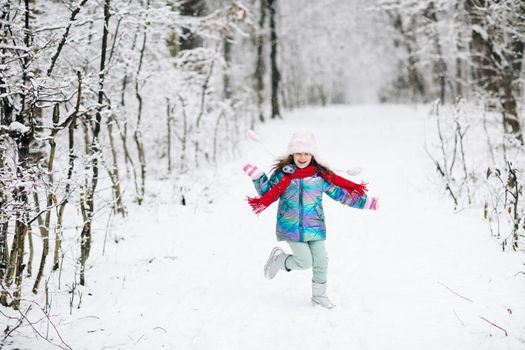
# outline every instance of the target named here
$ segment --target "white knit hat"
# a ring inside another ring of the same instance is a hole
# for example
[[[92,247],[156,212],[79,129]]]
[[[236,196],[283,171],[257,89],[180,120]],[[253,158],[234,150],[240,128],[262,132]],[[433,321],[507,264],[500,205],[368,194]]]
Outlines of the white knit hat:
[[[317,144],[315,137],[312,133],[302,132],[303,133],[297,132],[292,135],[292,136],[289,142],[287,150],[287,154],[302,153],[308,153],[312,155],[317,158],[318,149]]]

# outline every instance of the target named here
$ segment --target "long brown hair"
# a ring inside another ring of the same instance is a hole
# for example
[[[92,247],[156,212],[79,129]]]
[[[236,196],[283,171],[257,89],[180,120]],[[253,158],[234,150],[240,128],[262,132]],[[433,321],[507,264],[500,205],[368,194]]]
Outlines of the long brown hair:
[[[286,158],[279,159],[272,167],[272,172],[277,171],[282,171],[283,167],[287,165],[295,165],[293,158],[293,153]],[[333,171],[327,167],[318,163],[315,159],[315,158],[312,154],[312,159],[310,165],[312,165],[318,173],[323,174],[328,174],[333,173]]]

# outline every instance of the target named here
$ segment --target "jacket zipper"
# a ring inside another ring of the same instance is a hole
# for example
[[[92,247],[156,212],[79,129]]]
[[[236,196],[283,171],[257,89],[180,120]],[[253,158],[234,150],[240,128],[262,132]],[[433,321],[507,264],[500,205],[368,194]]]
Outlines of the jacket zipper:
[[[304,238],[303,227],[303,178],[299,179],[299,228],[300,238],[300,242],[303,242]]]

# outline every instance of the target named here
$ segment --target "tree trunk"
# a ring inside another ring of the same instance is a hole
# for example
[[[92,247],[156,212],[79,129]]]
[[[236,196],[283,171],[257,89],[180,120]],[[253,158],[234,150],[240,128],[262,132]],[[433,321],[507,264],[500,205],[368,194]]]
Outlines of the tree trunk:
[[[76,157],[74,151],[74,131],[76,127],[76,122],[79,112],[82,93],[82,79],[81,72],[77,71],[78,86],[77,95],[77,100],[75,110],[69,119],[68,132],[68,167],[67,180],[65,188],[65,198],[63,199],[58,211],[57,218],[57,223],[55,228],[56,232],[56,236],[54,253],[53,264],[53,270],[57,270],[59,267],[59,262],[61,247],[63,226],[62,226],[64,210],[68,202],[69,195],[71,194],[71,183],[74,167],[74,161]]]
[[[9,260],[9,256],[8,235],[7,237],[8,229],[8,222],[4,222],[0,224],[0,281],[3,281],[8,266]]]
[[[462,58],[463,54],[465,51],[465,42],[463,30],[465,13],[464,12],[464,4],[463,0],[462,0],[456,4],[455,8],[456,16],[460,17],[458,24],[459,28],[457,32],[456,43],[456,51],[457,49],[455,64],[455,94],[454,99],[457,100],[462,97],[464,97],[464,89],[466,84],[466,78],[464,66],[464,62]]]
[[[270,16],[270,37],[271,49],[270,53],[271,73],[271,118],[281,118],[279,107],[279,93],[280,73],[278,69],[277,62],[277,46],[278,42],[276,28],[276,14],[277,0],[268,0],[268,4]]]
[[[166,143],[167,158],[168,164],[168,174],[172,174],[172,158],[171,153],[172,143],[171,118],[172,120],[171,114],[171,110],[170,99],[166,97],[166,128],[167,126],[166,135],[167,136]]]
[[[186,162],[186,157],[188,138],[189,129],[188,124],[188,117],[186,111],[186,103],[182,96],[178,93],[178,98],[181,104],[183,121],[183,125],[182,136],[180,137],[181,145],[180,168],[180,172],[183,173],[187,170]]]
[[[139,192],[137,195],[137,201],[140,206],[144,198],[145,192],[145,186],[146,166],[145,153],[143,143],[142,144],[141,126],[143,103],[143,99],[140,92],[139,83],[139,79],[143,62],[147,39],[147,28],[148,27],[144,26],[143,31],[143,37],[142,44],[138,66],[135,79],[135,92],[138,103],[138,107],[137,120],[136,126],[134,134],[134,138],[136,145],[139,158],[140,167],[141,171],[141,183]],[[150,0],[147,0],[147,9],[149,9],[150,4]]]
[[[23,273],[25,266],[23,262],[24,256],[24,246],[25,236],[27,232],[28,228],[22,216],[22,217],[17,218],[15,226],[16,238],[18,242],[17,247],[16,273],[15,282],[16,288],[13,294],[13,299],[12,306],[15,310],[19,308],[22,291],[22,287]],[[22,196],[26,196],[25,189],[22,189]],[[27,200],[27,198],[24,199]]]
[[[120,186],[120,177],[118,165],[118,161],[113,134],[113,124],[115,119],[113,115],[109,117],[106,124],[108,129],[108,139],[109,139],[112,158],[112,165],[109,173],[112,184],[112,189],[114,200],[115,211],[123,217],[127,216],[126,215],[126,211],[123,204],[122,199],[122,194]]]
[[[521,28],[520,32],[521,36],[519,35],[514,35],[511,37],[510,50],[511,70],[513,83],[521,78],[522,74],[525,46],[524,38],[525,36],[525,1],[520,2],[516,2],[515,7],[516,5],[515,13],[517,16],[517,23],[511,23],[517,28]],[[523,90],[523,83],[519,84],[515,84],[515,90],[516,96],[522,96]]]
[[[46,208],[46,213],[44,225],[42,232],[42,238],[43,246],[41,259],[38,273],[37,274],[33,288],[33,293],[37,293],[41,279],[43,275],[47,257],[49,250],[49,237],[51,214],[51,206],[55,200],[55,196],[53,190],[54,184],[53,173],[53,169],[56,147],[55,137],[59,129],[58,124],[60,115],[59,110],[59,105],[58,103],[54,105],[53,114],[53,128],[49,138],[50,150],[48,162],[48,170],[47,168],[49,190],[47,195]]]
[[[28,201],[26,188],[22,185],[16,188],[13,197],[18,204],[22,212],[16,213],[15,230],[10,258],[9,266],[6,278],[6,287],[10,287],[14,274],[16,287],[11,306],[15,309],[18,309],[21,295],[21,288],[23,276],[23,271],[25,267],[23,263],[24,255],[24,242],[27,231],[27,225],[25,221],[25,214],[23,211],[27,210],[27,205]],[[17,140],[18,162],[16,170],[17,176],[21,181],[28,167],[29,157],[29,146],[32,139],[32,134],[24,136]],[[2,295],[2,302],[5,302],[5,295]],[[28,8],[26,7],[26,12],[29,12]],[[28,5],[26,0],[26,6]]]
[[[28,168],[29,156],[29,146],[33,138],[34,126],[34,120],[33,116],[34,110],[34,106],[32,102],[28,102],[28,96],[32,89],[29,82],[29,72],[30,59],[27,54],[22,59],[22,81],[25,88],[21,94],[22,109],[16,117],[17,121],[25,125],[26,119],[31,126],[31,131],[23,134],[16,140],[18,149],[18,164],[16,170],[17,176],[21,181]],[[15,235],[13,245],[17,250],[13,249],[11,253],[11,263],[15,265],[15,279],[16,289],[13,297],[12,308],[18,309],[20,301],[24,266],[23,262],[24,256],[24,243],[27,226],[25,222],[25,210],[27,210],[28,197],[25,187],[22,184],[15,189],[14,197],[21,211],[16,214],[15,229]],[[29,5],[29,0],[24,0],[24,45],[29,49],[32,45],[31,40],[32,34],[29,24],[31,11]],[[8,271],[8,280],[5,285],[9,286],[11,282]]]
[[[505,132],[513,136],[522,144],[524,144],[522,129],[517,110],[516,98],[512,88],[513,78],[513,66],[508,64],[508,59],[503,56],[496,39],[496,35],[488,31],[486,21],[487,17],[490,22],[490,11],[486,0],[467,0],[466,5],[472,29],[471,54],[474,64],[472,68],[475,81],[491,96],[497,98],[501,104],[503,121]],[[513,53],[513,56],[518,57],[523,55],[523,48],[519,44],[515,46],[518,51]]]
[[[93,136],[92,140],[91,153],[93,157],[92,164],[92,171],[91,188],[87,188],[87,195],[85,199],[85,204],[86,216],[84,219],[84,225],[81,233],[80,284],[85,286],[85,266],[90,253],[91,243],[91,235],[92,221],[95,209],[94,202],[94,196],[98,182],[98,159],[100,150],[99,139],[100,127],[102,115],[101,110],[104,100],[104,88],[107,46],[109,29],[110,11],[110,0],[104,0],[104,22],[101,49],[101,54],[99,76],[98,105],[94,123],[92,123]]]
[[[227,36],[223,39],[224,59],[225,65],[223,77],[223,89],[224,93],[223,94],[225,99],[227,100],[231,99],[232,95],[232,90],[230,74],[231,74],[230,70],[232,57],[232,44],[233,38],[229,35],[225,35]]]
[[[27,92],[32,90],[28,85],[29,81],[29,55],[24,55],[22,59],[22,79],[24,87],[21,94],[21,100],[22,112],[17,115],[17,121],[24,125],[24,120],[23,115],[26,114],[30,118],[29,108],[26,109],[26,104]],[[29,26],[30,15],[29,0],[24,0],[25,7],[24,12],[24,43],[25,47],[29,49],[31,45],[31,34]]]
[[[433,27],[430,32],[431,37],[434,42],[435,51],[437,56],[435,61],[433,62],[434,68],[433,67],[435,78],[438,83],[440,90],[439,95],[441,104],[445,104],[446,92],[446,84],[448,75],[447,70],[447,66],[445,61],[443,57],[441,43],[439,33],[435,27]],[[431,1],[424,12],[424,16],[430,20],[434,25],[438,25],[438,19],[437,17],[435,5],[433,1]]]
[[[32,267],[34,255],[34,251],[33,238],[32,230],[30,225],[28,225],[27,233],[29,248],[29,254],[27,266],[27,276],[30,277],[32,276]],[[29,219],[29,216],[27,212],[26,213],[26,220],[28,223]]]
[[[264,113],[264,93],[265,89],[264,82],[264,77],[266,69],[264,51],[266,18],[267,6],[266,0],[260,0],[260,14],[258,31],[256,37],[256,43],[257,57],[255,74],[255,78],[256,84],[255,88],[257,96],[257,105],[259,114],[259,118],[260,122],[265,122]]]
[[[8,235],[8,222],[7,217],[4,222],[0,222],[0,281],[3,281],[6,271],[8,264],[9,258]],[[7,203],[8,198],[5,193],[4,183],[0,182],[0,210],[3,210],[3,208]],[[4,150],[0,148],[0,169],[3,169],[5,165],[4,160]],[[0,141],[4,142],[1,138]]]
[[[11,100],[8,96],[7,83],[0,75],[0,95],[3,96],[0,101],[0,125],[8,125],[12,122],[14,107],[11,102]],[[9,44],[9,26],[5,24],[10,23],[11,1],[7,1],[7,2],[3,4],[1,9],[0,28],[0,43],[7,45]],[[1,64],[4,65],[8,56],[7,51],[5,48],[1,50],[0,61]]]
[[[0,224],[0,265],[1,263],[0,270],[0,282],[4,282],[7,280],[8,270],[10,263],[10,258],[8,240],[8,222],[3,222],[5,223]],[[7,292],[3,289],[0,293],[0,304],[4,306],[8,306],[7,296]]]

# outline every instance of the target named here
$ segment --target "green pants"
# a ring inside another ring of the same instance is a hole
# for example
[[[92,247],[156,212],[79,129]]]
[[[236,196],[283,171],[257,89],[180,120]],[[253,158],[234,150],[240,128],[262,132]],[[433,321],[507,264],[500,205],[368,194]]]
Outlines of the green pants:
[[[286,268],[292,270],[302,270],[312,268],[313,272],[313,276],[312,281],[316,283],[326,283],[327,279],[327,256],[324,239],[323,241],[297,242],[288,242],[288,243],[294,253],[288,257],[285,262]]]

